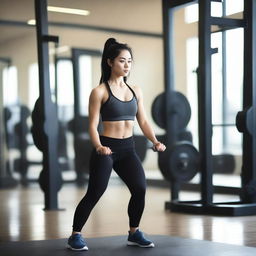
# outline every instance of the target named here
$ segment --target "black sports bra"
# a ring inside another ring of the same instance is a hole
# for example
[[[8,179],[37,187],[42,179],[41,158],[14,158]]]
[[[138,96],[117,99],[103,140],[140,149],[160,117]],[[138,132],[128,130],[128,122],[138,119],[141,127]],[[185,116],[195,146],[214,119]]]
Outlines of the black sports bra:
[[[108,83],[105,83],[108,91],[109,92],[109,96],[106,102],[103,103],[100,110],[102,121],[113,121],[130,120],[134,120],[137,112],[138,107],[137,104],[137,99],[135,93],[128,84],[126,84],[133,94],[133,98],[131,100],[127,101],[123,101],[114,96],[112,92]]]

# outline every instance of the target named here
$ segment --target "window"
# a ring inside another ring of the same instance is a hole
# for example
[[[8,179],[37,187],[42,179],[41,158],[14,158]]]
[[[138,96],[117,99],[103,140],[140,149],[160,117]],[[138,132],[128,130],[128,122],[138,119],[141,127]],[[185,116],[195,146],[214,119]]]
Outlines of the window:
[[[92,57],[88,55],[81,55],[79,58],[79,63],[80,87],[80,111],[81,115],[89,116],[88,115],[88,110],[89,96],[91,91],[93,87],[92,82]]]
[[[197,22],[199,18],[199,5],[197,4],[193,4],[186,7],[185,8],[185,21],[186,23],[190,23]],[[211,5],[211,16],[220,17],[222,16],[222,3],[216,2],[212,2]]]
[[[242,110],[243,83],[243,29],[241,28],[226,31],[226,49],[227,67],[226,74],[227,78],[226,93],[227,96],[226,101],[227,104],[226,109],[226,123],[235,123],[236,116],[237,112]],[[226,143],[229,149],[233,151],[233,153],[241,154],[242,134],[237,131],[236,127],[228,127],[226,131]]]
[[[197,73],[196,73],[198,66],[198,38],[189,38],[187,41],[186,50],[187,48],[187,61],[186,59],[187,67],[187,95],[191,108],[191,117],[190,121],[188,125],[188,130],[192,133],[193,139],[193,143],[197,148],[198,146],[198,104],[197,83]]]
[[[33,63],[35,64],[30,65],[29,70],[29,108],[32,109],[33,109],[35,102],[39,96],[39,82],[38,67],[37,63]]]
[[[244,0],[225,0],[226,8],[226,16],[231,15],[236,13],[243,12],[244,6]],[[185,22],[188,23],[198,22],[199,11],[198,4],[192,4],[186,7],[185,8]],[[211,16],[218,17],[224,16],[223,15],[223,3],[221,2],[212,2],[211,5]]]
[[[226,0],[226,15],[231,15],[237,13],[242,12],[244,8],[244,0]]]
[[[219,154],[223,153],[223,131],[224,127],[222,126],[223,122],[223,114],[224,108],[223,101],[226,99],[223,99],[222,67],[222,33],[213,33],[211,36],[211,48],[218,48],[218,53],[213,54],[211,60],[212,58],[212,91],[211,89],[212,97],[212,119],[213,129],[212,127],[213,135],[212,139],[213,141],[212,146],[212,150],[213,154]]]
[[[36,63],[34,63],[30,65],[28,74],[29,76],[29,108],[32,109],[33,109],[35,102],[39,96],[39,81],[38,64]],[[54,93],[55,95],[54,89],[55,91],[54,76],[54,65],[52,64],[50,64],[50,83],[52,98],[53,102],[55,100]]]
[[[199,12],[198,8],[198,4],[193,4],[191,5],[190,5],[186,7],[185,8],[185,21],[186,23],[190,23],[197,22],[198,20],[198,16],[199,16],[198,12]]]
[[[18,87],[17,72],[17,68],[14,66],[10,66],[12,67],[7,67],[3,69],[3,92],[4,98],[3,98],[5,107],[6,106],[11,105],[14,105],[18,103]]]
[[[211,48],[218,48],[218,53],[212,55],[212,122],[213,126],[212,149],[213,154],[230,153],[236,155],[241,155],[242,135],[237,130],[235,123],[237,112],[242,109],[243,60],[243,29],[240,28],[227,31],[226,34],[226,84],[224,87],[223,80],[222,55],[222,33],[213,33],[211,39]],[[198,120],[197,109],[197,79],[196,70],[198,66],[198,38],[189,38],[187,42],[187,95],[191,105],[192,115],[188,128],[192,132],[194,144],[198,146],[198,128],[197,124]]]
[[[73,105],[74,107],[74,96],[73,75],[73,71],[72,64],[71,60],[59,60],[57,66],[57,91],[58,113],[60,120],[65,121],[71,120],[73,117],[74,113]]]

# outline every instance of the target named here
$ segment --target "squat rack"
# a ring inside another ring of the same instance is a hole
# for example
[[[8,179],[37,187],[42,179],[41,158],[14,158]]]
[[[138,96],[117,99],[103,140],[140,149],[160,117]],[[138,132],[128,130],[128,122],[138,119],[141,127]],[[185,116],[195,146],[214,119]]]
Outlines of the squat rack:
[[[256,203],[250,203],[246,201],[213,203],[213,185],[212,178],[213,174],[212,151],[212,121],[211,80],[211,56],[217,49],[211,49],[211,26],[216,25],[225,30],[241,27],[244,27],[244,56],[243,111],[249,107],[253,106],[253,119],[252,126],[253,134],[243,133],[243,155],[242,159],[243,163],[242,174],[242,188],[251,181],[256,179],[256,159],[252,157],[256,154],[256,119],[255,115],[256,99],[256,6],[256,0],[244,0],[244,15],[243,19],[234,19],[223,17],[211,17],[211,2],[223,2],[226,0],[162,0],[164,41],[165,81],[165,88],[166,94],[173,89],[174,72],[173,55],[173,35],[172,37],[174,11],[178,8],[188,4],[199,3],[199,58],[198,81],[198,93],[199,137],[199,151],[201,158],[200,164],[201,184],[201,200],[197,201],[183,201],[173,200],[166,204],[166,208],[179,212],[200,213],[206,214],[207,213],[233,216],[250,215],[256,214]],[[167,145],[172,145],[175,138],[172,138],[172,125],[173,121],[167,116],[168,123],[167,136]],[[166,105],[170,104],[171,99],[166,96]]]

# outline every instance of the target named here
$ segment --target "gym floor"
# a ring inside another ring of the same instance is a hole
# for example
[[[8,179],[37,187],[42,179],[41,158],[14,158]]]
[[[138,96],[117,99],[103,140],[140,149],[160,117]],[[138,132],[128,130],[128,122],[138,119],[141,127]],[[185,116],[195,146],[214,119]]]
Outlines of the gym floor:
[[[26,241],[65,238],[70,235],[73,215],[75,207],[84,194],[86,186],[83,188],[78,188],[74,185],[65,183],[59,193],[59,207],[62,209],[58,211],[44,211],[44,196],[37,183],[32,183],[26,188],[20,186],[15,189],[4,189],[0,190],[0,200],[1,204],[0,211],[0,241]],[[169,200],[170,196],[169,189],[148,186],[146,201],[146,207],[141,224],[141,228],[148,236],[153,235],[164,235],[218,242],[236,245],[242,245],[256,247],[256,216],[229,217],[176,213],[168,211],[164,209],[164,203]],[[129,193],[127,189],[118,178],[112,176],[109,186],[107,190],[93,211],[87,224],[83,231],[84,236],[89,238],[122,235],[126,235],[128,228],[127,205],[129,198]],[[195,192],[181,192],[180,196],[182,200],[195,200],[199,199],[199,193]],[[220,195],[216,195],[214,199],[220,201],[224,201],[236,199],[234,196]]]

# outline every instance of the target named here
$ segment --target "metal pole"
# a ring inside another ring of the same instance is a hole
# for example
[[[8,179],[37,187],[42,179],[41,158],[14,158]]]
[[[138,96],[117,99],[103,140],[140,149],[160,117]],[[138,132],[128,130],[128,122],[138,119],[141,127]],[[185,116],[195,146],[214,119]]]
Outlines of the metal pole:
[[[56,37],[50,36],[48,34],[47,0],[35,0],[36,25],[37,31],[37,41],[38,55],[39,75],[40,97],[42,99],[43,105],[43,109],[42,109],[45,122],[44,123],[44,131],[46,135],[46,147],[43,152],[43,167],[45,187],[44,191],[45,195],[45,210],[54,210],[58,209],[58,191],[62,180],[59,166],[58,161],[57,147],[58,143],[58,126],[56,106],[51,99],[50,83],[49,74],[49,59],[48,50],[49,52],[48,43],[50,41],[56,41]]]
[[[256,0],[245,0],[244,3],[244,18],[248,24],[244,29],[244,75],[243,92],[244,90],[243,99],[243,110],[245,111],[252,106],[253,110],[253,127],[252,129],[253,133],[251,136],[248,132],[243,133],[243,157],[242,172],[241,176],[242,180],[242,187],[244,188],[250,182],[256,179],[256,161],[255,157],[256,151],[256,136],[255,132],[256,126],[256,110],[255,112],[256,104],[256,48],[255,44],[256,36]],[[244,198],[246,202],[247,199]]]
[[[199,150],[201,158],[201,165],[200,167],[202,184],[201,188],[201,192],[202,204],[205,206],[212,204],[213,198],[213,191],[212,176],[213,172],[212,161],[212,111],[211,88],[211,52],[212,54],[211,45],[211,0],[199,0],[199,66],[198,81],[199,89],[198,87],[199,111],[198,115],[199,117]]]
[[[176,126],[177,122],[176,113],[170,113],[172,102],[172,94],[170,93],[174,91],[174,52],[173,54],[174,40],[173,32],[174,24],[174,8],[170,8],[170,1],[164,0],[162,1],[163,21],[163,26],[164,60],[164,74],[165,96],[166,122],[166,139],[167,151],[171,150],[171,149],[176,141],[177,133],[177,128]],[[171,201],[178,200],[178,187],[180,187],[174,183],[176,182],[170,182]]]
[[[223,92],[222,99],[222,123],[227,123],[227,105],[228,107],[227,100],[227,56],[227,52],[226,47],[227,49],[226,40],[226,30],[222,31],[222,94]],[[226,150],[227,144],[227,136],[228,132],[227,131],[227,127],[222,127],[222,138],[223,142],[222,143],[224,150]],[[226,15],[226,2],[227,1],[223,0],[222,7],[223,17],[227,16]]]

